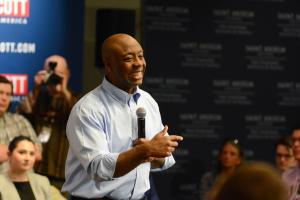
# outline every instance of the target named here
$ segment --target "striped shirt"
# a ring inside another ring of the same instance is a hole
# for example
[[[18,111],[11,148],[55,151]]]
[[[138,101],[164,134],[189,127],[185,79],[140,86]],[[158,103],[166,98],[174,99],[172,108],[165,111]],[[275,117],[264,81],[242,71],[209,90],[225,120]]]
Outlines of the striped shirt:
[[[22,135],[26,136],[30,138],[35,142],[33,143],[40,143],[37,137],[35,132],[30,123],[26,118],[18,114],[6,112],[1,118],[0,116],[0,144],[4,144],[8,145],[13,138],[17,136]],[[0,172],[4,172],[7,168],[7,163],[4,163],[0,165]]]

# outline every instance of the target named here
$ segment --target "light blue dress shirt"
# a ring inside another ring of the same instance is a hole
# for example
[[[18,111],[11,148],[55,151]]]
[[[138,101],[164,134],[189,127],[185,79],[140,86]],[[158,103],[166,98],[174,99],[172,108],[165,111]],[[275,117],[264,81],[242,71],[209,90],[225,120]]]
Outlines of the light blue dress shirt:
[[[66,164],[66,181],[63,186],[62,190],[68,192],[72,195],[87,198],[98,198],[106,196],[110,198],[120,200],[141,199],[150,186],[149,181],[150,163],[143,163],[122,177],[117,178],[113,178],[117,160],[119,154],[132,148],[132,143],[137,137],[137,122],[136,109],[140,107],[144,107],[147,113],[145,119],[146,123],[145,127],[146,133],[146,138],[150,139],[156,134],[162,130],[163,126],[158,105],[150,94],[138,88],[134,94],[130,94],[114,86],[104,78],[102,84],[81,98],[73,108],[70,114],[67,126],[67,136],[70,144]],[[175,163],[174,157],[170,156],[165,159],[164,165],[160,170],[167,169]]]

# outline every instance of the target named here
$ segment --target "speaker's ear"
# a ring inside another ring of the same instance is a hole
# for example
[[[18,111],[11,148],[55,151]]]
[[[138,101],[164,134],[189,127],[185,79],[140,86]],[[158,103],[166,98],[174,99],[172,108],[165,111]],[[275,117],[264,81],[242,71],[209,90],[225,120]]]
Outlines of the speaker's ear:
[[[109,64],[105,64],[104,71],[105,69],[105,74],[109,77],[112,71],[112,70]]]

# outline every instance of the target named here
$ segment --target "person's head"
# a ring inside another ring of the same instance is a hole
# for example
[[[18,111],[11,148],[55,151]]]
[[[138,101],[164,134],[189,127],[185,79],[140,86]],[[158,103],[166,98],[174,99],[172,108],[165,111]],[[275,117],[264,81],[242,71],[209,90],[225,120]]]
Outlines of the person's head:
[[[296,162],[293,154],[292,143],[291,137],[287,136],[285,137],[280,138],[276,144],[276,155],[275,159],[276,163],[276,167],[282,172],[294,166],[295,166]]]
[[[105,68],[105,75],[108,80],[117,87],[129,93],[133,93],[135,91],[136,87],[142,84],[145,71],[146,67],[146,64],[143,53],[143,50],[140,44],[134,38],[129,35],[120,33],[121,34],[115,34],[107,38],[104,42],[102,46],[102,57]]]
[[[241,166],[240,168],[236,170],[234,174],[225,181],[225,182],[220,188],[216,196],[215,200],[283,200],[287,199],[287,191],[285,186],[278,172],[269,164],[256,162]]]
[[[23,136],[17,136],[9,143],[8,148],[8,154],[10,166],[11,171],[18,172],[26,172],[32,169],[35,162],[35,146],[33,142],[29,137]]]
[[[296,162],[300,163],[300,127],[297,127],[293,128],[291,139],[292,139],[292,143],[294,158],[298,161]]]
[[[237,140],[239,139],[233,139],[229,138],[231,139],[226,139],[221,146],[219,152],[219,164],[222,170],[223,169],[233,169],[240,165],[243,159],[243,151],[239,141]]]
[[[55,74],[56,74],[62,77],[67,76],[68,76],[70,72],[69,71],[69,67],[67,62],[65,58],[59,55],[52,55],[47,58],[46,59],[44,63],[44,69],[48,71],[49,71],[53,70]]]
[[[59,55],[52,55],[52,56],[47,57],[44,63],[44,69],[50,73],[51,72],[58,76],[62,79],[59,83],[60,84],[49,84],[50,91],[51,89],[53,93],[61,92],[62,88],[61,85],[63,80],[66,80],[64,81],[68,82],[70,76],[70,72],[68,64],[65,58]]]
[[[7,111],[11,102],[11,98],[13,93],[13,85],[11,81],[10,81],[5,77],[1,75],[0,76],[0,117]]]

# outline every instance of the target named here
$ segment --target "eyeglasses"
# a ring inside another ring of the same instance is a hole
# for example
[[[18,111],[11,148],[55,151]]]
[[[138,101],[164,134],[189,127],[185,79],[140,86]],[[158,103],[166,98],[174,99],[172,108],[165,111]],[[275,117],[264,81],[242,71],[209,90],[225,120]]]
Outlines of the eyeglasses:
[[[293,157],[292,155],[288,154],[284,154],[276,152],[276,157],[280,158],[289,159]]]

